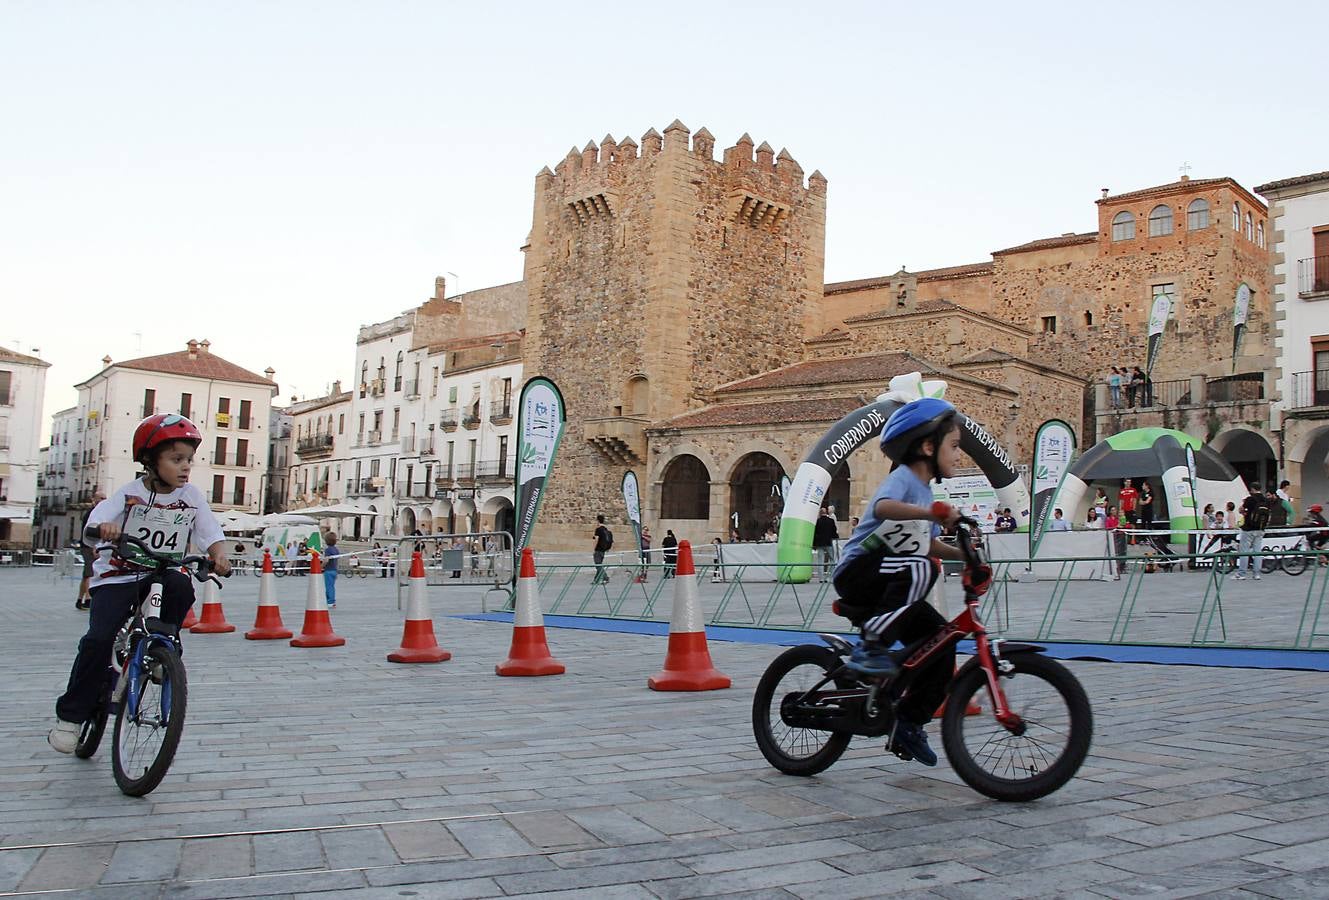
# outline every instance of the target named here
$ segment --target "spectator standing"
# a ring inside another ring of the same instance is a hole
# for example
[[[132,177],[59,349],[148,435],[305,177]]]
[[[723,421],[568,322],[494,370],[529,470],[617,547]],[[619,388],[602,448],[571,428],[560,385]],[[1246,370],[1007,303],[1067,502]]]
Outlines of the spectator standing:
[[[338,573],[340,550],[337,545],[338,537],[335,532],[329,532],[324,539],[325,547],[323,565],[323,573],[326,599],[329,609],[336,607],[336,585]]]
[[[92,546],[82,539],[92,512],[100,502],[106,499],[104,492],[99,488],[93,492],[91,503],[81,522],[78,534],[76,538],[78,551],[83,562],[82,576],[75,604],[76,609],[82,611],[88,611],[91,603],[90,586],[93,573],[93,563],[96,555]]]
[[[836,561],[835,556],[835,542],[838,538],[838,529],[828,507],[823,505],[814,527],[813,545],[814,555],[818,564],[818,582],[825,582],[833,572]]]
[[[665,567],[664,578],[673,578],[677,561],[677,550],[678,542],[672,529],[667,529],[666,534],[661,543]]]
[[[1269,489],[1266,494],[1269,510],[1268,527],[1285,527],[1293,521],[1288,512],[1290,505],[1285,503],[1274,490]]]
[[[1006,508],[998,514],[995,523],[995,530],[999,533],[1010,533],[1016,531],[1017,525],[1010,508]]]
[[[1129,380],[1128,387],[1128,391],[1131,407],[1134,408],[1144,403],[1145,397],[1145,374],[1138,365],[1133,367]]]
[[[1149,530],[1153,529],[1155,513],[1154,506],[1154,498],[1148,478],[1141,481],[1138,503],[1139,513],[1139,522],[1142,529]]]
[[[648,567],[650,563],[650,553],[652,541],[652,536],[648,526],[643,525],[641,530],[640,545],[640,560],[642,567],[640,571],[640,578],[643,582],[647,579],[649,571]]]
[[[1264,531],[1269,517],[1268,501],[1264,495],[1260,484],[1257,482],[1251,485],[1249,496],[1243,501],[1241,509],[1242,521],[1238,541],[1238,557],[1235,571],[1232,577],[1237,580],[1245,579],[1244,571],[1249,567],[1255,580],[1261,579],[1261,560],[1252,555],[1261,552]]]
[[[1133,483],[1133,479],[1126,478],[1118,496],[1118,502],[1120,509],[1120,519],[1133,523],[1136,518],[1136,510],[1139,494]]]
[[[1049,524],[1049,530],[1056,532],[1072,531],[1071,523],[1064,518],[1064,514],[1062,508],[1055,508],[1053,520]]]
[[[1329,522],[1324,515],[1322,504],[1312,504],[1308,509],[1305,517],[1306,525],[1323,529],[1319,531],[1307,533],[1307,543],[1313,549],[1319,551],[1325,549],[1326,543],[1329,543]],[[1329,564],[1329,561],[1322,557],[1319,561],[1321,565]]]
[[[1093,503],[1093,507],[1099,519],[1105,518],[1107,508],[1109,503],[1109,499],[1103,488],[1100,486],[1096,488],[1096,494]]]
[[[726,581],[723,565],[723,544],[720,537],[713,538],[713,544],[715,555],[715,565],[712,571],[711,583],[722,583]]]
[[[1121,523],[1115,506],[1108,506],[1104,520],[1104,528],[1109,534],[1113,548],[1113,552],[1116,562],[1116,571],[1113,579],[1118,581],[1125,568],[1126,536],[1121,529]]]
[[[1111,405],[1114,408],[1120,408],[1121,402],[1122,375],[1116,366],[1112,366],[1108,381],[1110,391]]]
[[[1091,530],[1102,530],[1104,526],[1104,518],[1099,516],[1096,509],[1091,508],[1088,512],[1085,527]]]
[[[600,584],[608,581],[608,575],[603,564],[606,553],[611,549],[613,542],[612,532],[606,527],[604,514],[598,514],[596,518],[597,526],[594,531],[593,559],[596,569],[592,584]]]

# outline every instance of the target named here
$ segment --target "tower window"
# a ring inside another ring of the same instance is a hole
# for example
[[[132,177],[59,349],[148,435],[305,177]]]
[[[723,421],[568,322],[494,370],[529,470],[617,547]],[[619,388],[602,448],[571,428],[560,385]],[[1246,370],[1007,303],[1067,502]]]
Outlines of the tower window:
[[[1091,311],[1085,311],[1084,316],[1084,323],[1086,327],[1093,326],[1093,315]]]
[[[1173,212],[1169,206],[1160,204],[1151,211],[1149,218],[1149,237],[1167,236],[1173,233]]]
[[[1057,331],[1057,321],[1056,316],[1043,316],[1041,319],[1042,332],[1046,334],[1055,334]]]
[[[1192,231],[1206,229],[1209,225],[1209,217],[1210,209],[1208,201],[1201,199],[1196,199],[1189,204],[1187,210],[1187,228]]]

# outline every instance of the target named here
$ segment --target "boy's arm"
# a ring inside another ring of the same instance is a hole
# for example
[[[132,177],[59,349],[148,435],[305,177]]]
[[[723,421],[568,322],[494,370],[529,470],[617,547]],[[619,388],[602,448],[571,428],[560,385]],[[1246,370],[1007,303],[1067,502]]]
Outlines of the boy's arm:
[[[874,511],[877,518],[884,520],[900,521],[905,520],[917,520],[934,521],[946,527],[952,527],[960,517],[958,511],[953,507],[947,505],[945,517],[934,516],[933,507],[926,507],[884,497],[875,504]]]
[[[226,578],[232,570],[226,550],[226,541],[220,540],[211,544],[207,549],[207,555],[212,562],[214,571],[219,575]]]
[[[933,539],[930,548],[930,555],[946,559],[958,561],[963,561],[964,557],[958,546],[947,544],[937,539]]]

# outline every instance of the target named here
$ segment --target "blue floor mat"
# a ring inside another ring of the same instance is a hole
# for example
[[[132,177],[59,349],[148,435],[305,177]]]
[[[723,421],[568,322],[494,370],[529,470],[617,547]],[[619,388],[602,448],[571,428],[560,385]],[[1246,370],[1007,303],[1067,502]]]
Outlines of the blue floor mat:
[[[1038,642],[1052,658],[1074,660],[1267,669],[1287,669],[1329,672],[1329,651],[1264,649],[1233,647],[1197,647],[1131,644],[1113,644]],[[543,620],[548,627],[663,636],[668,634],[668,623],[579,616],[546,615]],[[708,640],[787,646],[819,641],[815,633],[784,630],[728,626],[706,626]],[[453,616],[459,619],[479,621],[512,622],[512,613],[495,612]],[[962,653],[972,652],[972,642],[961,642],[959,649]],[[853,641],[858,635],[844,631],[841,636]]]

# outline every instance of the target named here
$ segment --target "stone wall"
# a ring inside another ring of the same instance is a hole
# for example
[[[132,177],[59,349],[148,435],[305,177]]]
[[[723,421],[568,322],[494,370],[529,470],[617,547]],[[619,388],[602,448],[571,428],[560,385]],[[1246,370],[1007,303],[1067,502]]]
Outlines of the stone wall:
[[[777,154],[764,144],[755,149],[746,134],[716,162],[713,139],[704,128],[693,135],[677,121],[661,135],[652,130],[642,137],[641,151],[631,139],[593,143],[537,176],[531,238],[526,252],[527,328],[525,372],[551,376],[564,392],[569,419],[548,495],[543,503],[536,538],[541,547],[581,546],[596,513],[621,515],[620,485],[625,466],[610,459],[586,441],[598,426],[586,420],[623,417],[636,412],[647,422],[660,421],[701,405],[713,386],[801,360],[803,339],[821,327],[826,180],[816,173],[805,181],[801,167],[786,153]]]
[[[810,355],[841,357],[873,352],[894,351],[910,352],[935,364],[951,365],[985,349],[991,348],[1014,355],[1026,355],[1031,334],[1022,329],[970,314],[960,308],[940,311],[902,314],[886,314],[867,320],[858,320],[842,327],[850,331],[851,340],[817,347]]]

